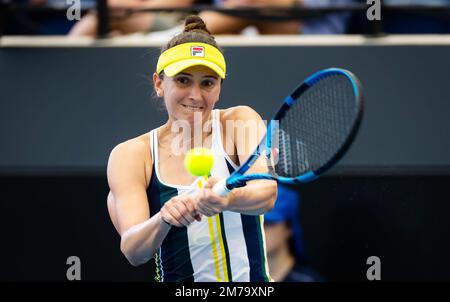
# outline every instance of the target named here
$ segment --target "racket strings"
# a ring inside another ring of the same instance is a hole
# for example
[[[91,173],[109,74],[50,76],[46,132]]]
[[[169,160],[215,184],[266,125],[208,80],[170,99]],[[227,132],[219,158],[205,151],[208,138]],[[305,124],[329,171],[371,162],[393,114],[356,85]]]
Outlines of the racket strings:
[[[287,112],[285,117],[280,121],[279,130],[279,160],[275,167],[276,173],[281,176],[290,177],[301,175],[310,171],[314,171],[326,164],[345,142],[351,129],[357,113],[356,99],[351,82],[344,75],[332,75],[322,79],[304,92]]]

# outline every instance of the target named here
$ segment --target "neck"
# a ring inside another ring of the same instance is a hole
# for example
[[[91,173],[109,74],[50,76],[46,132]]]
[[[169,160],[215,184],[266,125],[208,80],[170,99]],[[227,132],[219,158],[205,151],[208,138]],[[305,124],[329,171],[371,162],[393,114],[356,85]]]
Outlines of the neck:
[[[212,111],[207,114],[203,115],[200,117],[195,116],[194,120],[192,122],[185,120],[179,120],[169,117],[168,121],[159,129],[158,136],[161,141],[171,142],[175,140],[183,140],[184,145],[190,146],[190,148],[199,147],[203,146],[206,139],[211,135],[212,131]]]
[[[294,266],[295,262],[294,258],[290,252],[288,244],[286,243],[278,249],[272,252],[268,257],[269,268],[271,277],[276,281],[282,281],[288,274]]]

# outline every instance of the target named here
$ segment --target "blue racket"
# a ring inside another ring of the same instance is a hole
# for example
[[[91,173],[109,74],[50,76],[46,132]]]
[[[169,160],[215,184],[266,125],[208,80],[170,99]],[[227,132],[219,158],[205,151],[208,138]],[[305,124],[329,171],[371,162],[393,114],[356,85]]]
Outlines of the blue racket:
[[[352,73],[346,70],[337,68],[330,68],[318,72],[309,77],[289,95],[284,100],[278,111],[268,124],[266,134],[251,156],[234,172],[227,178],[218,182],[213,189],[218,195],[225,196],[234,188],[245,186],[247,181],[259,179],[268,179],[287,184],[297,184],[306,183],[316,179],[323,174],[339,161],[349,148],[356,136],[363,116],[363,99],[360,82]],[[245,174],[260,156],[264,156],[268,167],[268,173]]]

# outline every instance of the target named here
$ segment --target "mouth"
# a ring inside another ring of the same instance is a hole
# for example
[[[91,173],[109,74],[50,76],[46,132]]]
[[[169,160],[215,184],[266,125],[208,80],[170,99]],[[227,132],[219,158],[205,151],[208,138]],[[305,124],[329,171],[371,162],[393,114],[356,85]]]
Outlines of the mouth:
[[[189,105],[181,104],[181,106],[182,106],[186,109],[193,112],[200,111],[201,111],[205,108],[203,106],[199,106]]]

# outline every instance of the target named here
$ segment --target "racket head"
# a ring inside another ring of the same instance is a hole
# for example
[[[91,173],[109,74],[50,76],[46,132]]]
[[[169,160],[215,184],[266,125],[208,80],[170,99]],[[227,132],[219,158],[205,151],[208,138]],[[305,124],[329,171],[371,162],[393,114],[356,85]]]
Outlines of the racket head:
[[[364,104],[361,84],[357,77],[347,70],[338,68],[330,68],[318,72],[310,76],[284,99],[283,103],[267,126],[267,133],[251,156],[227,179],[226,186],[230,189],[242,186],[249,180],[260,179],[274,179],[281,183],[292,184],[305,183],[316,179],[328,170],[342,158],[353,142],[359,129],[363,116]],[[265,157],[268,168],[268,173],[251,174],[243,175],[261,155]]]
[[[282,105],[269,124],[266,139],[265,153],[268,163],[270,173],[280,182],[291,184],[308,182],[317,178],[326,172],[340,160],[348,150],[355,138],[361,125],[364,109],[364,103],[361,83],[355,75],[348,70],[337,68],[330,68],[318,72],[310,76],[289,95],[285,99]],[[278,149],[278,154],[274,154],[273,149]],[[278,155],[278,159],[274,158]]]

